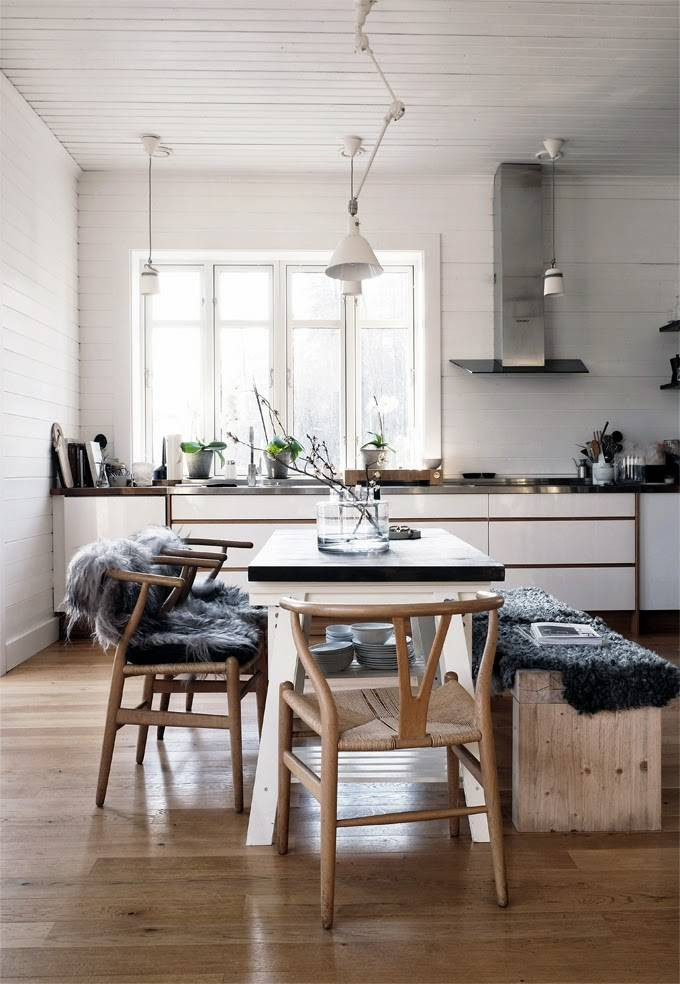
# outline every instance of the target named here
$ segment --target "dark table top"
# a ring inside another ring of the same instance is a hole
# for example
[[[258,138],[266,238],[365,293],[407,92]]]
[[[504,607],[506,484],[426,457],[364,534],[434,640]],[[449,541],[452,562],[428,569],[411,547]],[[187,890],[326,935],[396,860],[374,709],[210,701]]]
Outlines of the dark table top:
[[[423,530],[421,539],[408,541],[390,541],[390,550],[383,554],[352,556],[318,551],[315,528],[275,531],[248,568],[248,581],[331,582],[407,582],[418,581],[449,582],[504,581],[504,566],[447,531],[438,528]]]

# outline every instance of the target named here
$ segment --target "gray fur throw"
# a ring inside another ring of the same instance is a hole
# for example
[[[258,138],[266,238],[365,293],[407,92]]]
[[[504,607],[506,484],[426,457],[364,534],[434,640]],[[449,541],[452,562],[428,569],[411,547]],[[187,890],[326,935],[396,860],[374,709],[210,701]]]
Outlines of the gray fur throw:
[[[264,611],[250,606],[246,595],[239,589],[215,580],[204,586],[199,583],[181,604],[166,613],[160,611],[168,592],[168,587],[151,586],[144,613],[127,652],[128,661],[139,663],[185,661],[223,661],[234,655],[242,664],[250,661],[257,653],[266,618]],[[166,549],[172,549],[172,539],[177,539],[171,531],[160,528],[146,531],[135,539],[100,540],[78,550],[70,563],[67,575],[65,605],[68,633],[77,621],[83,620],[91,627],[94,637],[103,648],[116,645],[124,630],[136,602],[140,588],[134,582],[120,582],[105,576],[112,569],[134,572],[178,575],[180,569],[150,564],[150,559],[163,543]]]
[[[581,713],[593,714],[601,711],[665,705],[680,693],[680,670],[667,660],[614,632],[602,620],[570,607],[540,589],[525,587],[500,592],[506,601],[499,612],[499,633],[494,672],[496,690],[512,689],[516,670],[531,669],[557,671],[562,673],[565,700]],[[575,622],[591,625],[606,637],[601,647],[557,646],[537,646],[525,637],[519,627],[526,629],[534,621]],[[487,629],[488,615],[473,615],[473,671],[475,675],[481,658]]]

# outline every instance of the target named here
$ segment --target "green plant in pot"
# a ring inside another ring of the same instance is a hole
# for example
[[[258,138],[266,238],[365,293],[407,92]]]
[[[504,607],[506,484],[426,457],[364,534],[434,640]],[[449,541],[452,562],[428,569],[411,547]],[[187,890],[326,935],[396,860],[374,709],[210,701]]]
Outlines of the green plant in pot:
[[[215,453],[219,456],[221,463],[224,464],[224,458],[222,452],[228,447],[223,441],[214,441],[206,443],[197,438],[196,441],[187,441],[180,444],[181,449],[184,454],[188,475],[192,479],[209,479],[211,471]]]
[[[275,434],[266,446],[266,462],[268,477],[275,479],[287,479],[289,465],[294,464],[303,449],[300,443],[292,435],[281,436]]]
[[[360,448],[364,468],[372,468],[384,466],[388,453],[395,451],[389,444],[385,435],[384,410],[374,394],[373,399],[378,421],[378,431],[368,431],[372,438]]]

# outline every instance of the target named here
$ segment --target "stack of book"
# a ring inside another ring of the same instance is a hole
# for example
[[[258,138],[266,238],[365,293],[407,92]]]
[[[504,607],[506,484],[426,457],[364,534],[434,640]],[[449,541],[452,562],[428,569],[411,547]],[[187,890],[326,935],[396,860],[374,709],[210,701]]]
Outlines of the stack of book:
[[[604,638],[591,625],[578,623],[565,623],[535,622],[527,629],[522,630],[524,635],[538,646],[572,645],[587,646],[598,646],[602,644]]]

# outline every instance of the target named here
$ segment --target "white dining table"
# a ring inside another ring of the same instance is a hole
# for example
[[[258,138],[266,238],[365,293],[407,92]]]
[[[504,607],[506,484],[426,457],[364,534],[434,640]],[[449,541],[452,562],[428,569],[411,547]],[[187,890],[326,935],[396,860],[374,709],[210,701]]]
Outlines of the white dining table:
[[[426,602],[469,598],[504,578],[504,566],[444,529],[423,529],[421,539],[391,541],[389,551],[376,555],[342,555],[318,551],[315,526],[304,529],[280,529],[273,534],[248,567],[248,590],[251,604],[268,608],[269,687],[261,737],[246,842],[248,846],[269,845],[273,840],[277,801],[279,685],[288,679],[299,688],[305,685],[292,636],[290,615],[278,606],[283,596],[324,604],[373,604]],[[446,781],[444,749],[419,749],[400,752],[395,770],[395,753],[340,753],[340,781]],[[442,653],[440,672],[455,671],[462,686],[472,693],[470,616],[453,618]],[[412,628],[417,654],[427,653],[434,637],[434,618],[414,620]],[[483,789],[468,771],[462,768],[464,794],[467,805],[481,805],[484,801]],[[489,841],[486,814],[469,816],[473,841]],[[366,686],[376,686],[374,672],[361,670],[370,676]],[[470,750],[477,756],[476,745],[469,745]],[[368,768],[365,761],[369,756],[373,758]]]

